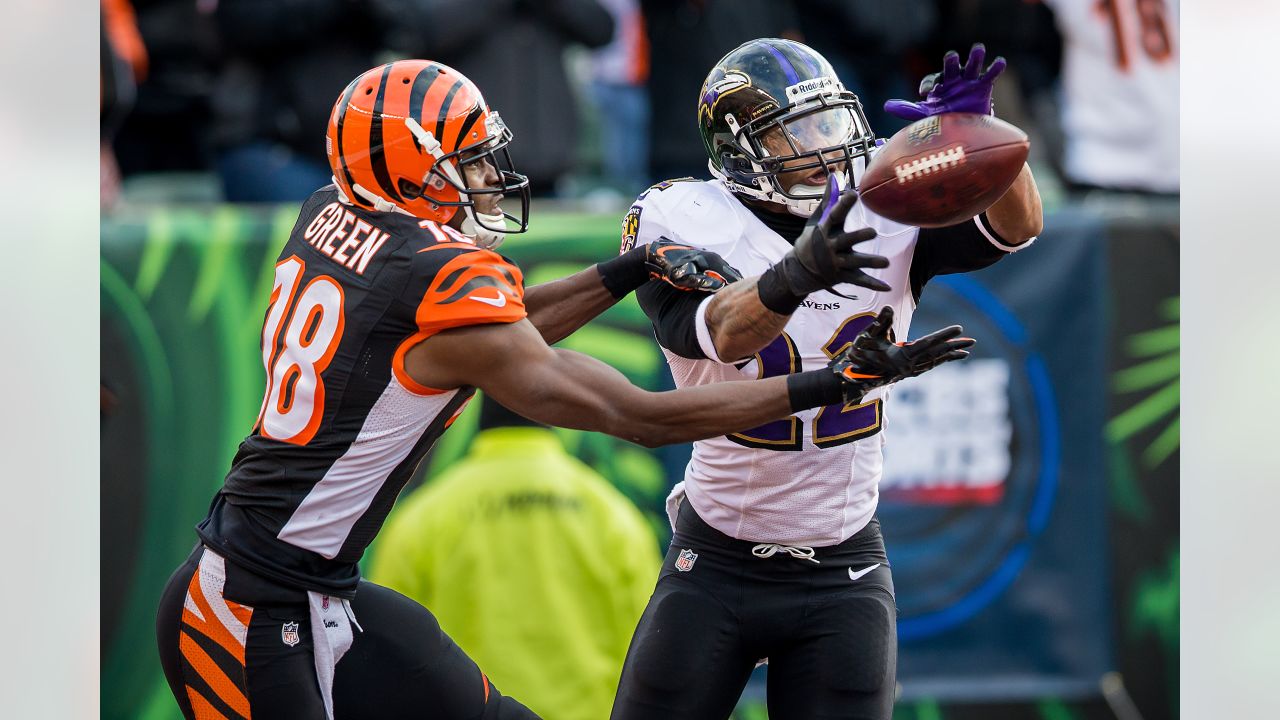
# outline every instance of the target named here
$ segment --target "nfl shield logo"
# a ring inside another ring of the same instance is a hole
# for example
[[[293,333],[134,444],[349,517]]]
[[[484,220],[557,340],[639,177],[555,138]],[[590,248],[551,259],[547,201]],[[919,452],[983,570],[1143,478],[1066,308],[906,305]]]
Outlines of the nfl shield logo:
[[[690,549],[682,549],[675,563],[675,567],[678,571],[685,572],[689,572],[693,567],[698,555]]]
[[[298,630],[299,624],[296,622],[287,622],[282,624],[282,639],[283,643],[291,647],[295,646],[300,643],[300,638]]]

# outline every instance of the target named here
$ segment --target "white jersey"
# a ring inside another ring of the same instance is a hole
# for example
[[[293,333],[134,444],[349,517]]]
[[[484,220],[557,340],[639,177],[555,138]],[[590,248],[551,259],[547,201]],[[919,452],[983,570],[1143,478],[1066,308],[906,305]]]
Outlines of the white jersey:
[[[1064,85],[1063,122],[1066,139],[1065,168],[1071,180],[1101,186],[1169,192],[1179,191],[1179,0],[1109,0],[1105,3],[1076,0],[1049,0],[1064,41]]]
[[[887,387],[871,392],[860,405],[847,408],[838,405],[806,411],[755,430],[696,442],[683,482],[673,491],[672,504],[684,494],[707,524],[730,536],[744,540],[806,546],[835,545],[865,527],[876,511],[882,467]],[[889,257],[889,268],[869,271],[894,289],[880,293],[851,285],[836,286],[845,297],[823,290],[809,295],[786,324],[783,335],[745,364],[719,362],[703,317],[712,295],[699,305],[695,322],[699,347],[708,359],[690,359],[663,348],[678,387],[780,375],[825,367],[830,357],[856,336],[885,304],[894,307],[896,337],[906,339],[915,305],[908,276],[919,229],[880,217],[859,204],[850,212],[846,227],[875,227],[879,236],[856,249]],[[661,237],[714,251],[748,277],[759,275],[792,249],[789,242],[765,225],[718,181],[685,181],[661,183],[640,196],[624,223],[625,242],[648,243]],[[985,236],[1004,251],[1013,250],[1004,246],[975,220]]]

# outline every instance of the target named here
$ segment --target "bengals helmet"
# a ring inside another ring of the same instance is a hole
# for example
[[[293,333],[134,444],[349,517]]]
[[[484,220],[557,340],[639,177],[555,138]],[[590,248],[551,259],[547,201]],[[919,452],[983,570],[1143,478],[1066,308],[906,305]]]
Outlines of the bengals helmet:
[[[353,80],[340,95],[330,116],[326,138],[326,150],[335,183],[350,204],[383,212],[399,212],[445,225],[460,211],[465,214],[460,230],[485,247],[495,247],[506,234],[527,231],[529,200],[529,178],[514,171],[507,147],[513,136],[496,112],[489,110],[478,88],[458,71],[439,63],[422,60],[402,60],[371,69]],[[478,212],[475,196],[499,194],[509,197],[517,193],[522,204],[519,217],[500,210],[490,215]],[[491,164],[501,181],[494,187],[468,187],[464,167],[482,162]]]
[[[731,191],[756,199],[786,205],[791,213],[807,217],[815,211],[824,190],[822,186],[798,185],[782,187],[778,174],[822,167],[825,174],[855,171],[858,163],[865,163],[876,143],[857,95],[845,89],[827,60],[806,45],[788,40],[767,38],[748,41],[726,55],[714,66],[704,82],[698,104],[698,121],[712,175],[722,180]],[[771,151],[764,141],[767,134],[777,141]],[[788,150],[778,151],[783,139]]]

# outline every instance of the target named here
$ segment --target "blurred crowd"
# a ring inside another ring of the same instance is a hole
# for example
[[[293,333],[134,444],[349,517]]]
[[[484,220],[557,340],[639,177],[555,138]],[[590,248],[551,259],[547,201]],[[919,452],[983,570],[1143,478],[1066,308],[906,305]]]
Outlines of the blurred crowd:
[[[535,197],[629,199],[655,180],[707,173],[695,117],[696,97],[706,73],[721,56],[748,39],[773,36],[803,41],[828,57],[846,87],[860,95],[876,135],[888,138],[905,123],[880,111],[885,99],[915,97],[920,77],[939,69],[944,52],[980,41],[1010,64],[997,88],[996,113],[1031,134],[1036,176],[1069,192],[1100,188],[1156,194],[1177,194],[1177,0],[524,0],[102,0],[103,207],[112,207],[122,187],[161,177],[162,201],[284,202],[302,199],[330,179],[323,142],[328,113],[344,85],[364,70],[399,57],[425,57],[453,66],[474,80],[515,133],[512,153],[518,169],[530,177]]]

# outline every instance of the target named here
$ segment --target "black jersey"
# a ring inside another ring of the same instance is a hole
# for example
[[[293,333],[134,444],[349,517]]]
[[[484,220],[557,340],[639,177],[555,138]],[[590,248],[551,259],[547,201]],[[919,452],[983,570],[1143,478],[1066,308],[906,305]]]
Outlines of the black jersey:
[[[267,380],[261,411],[251,434],[241,444],[223,486],[197,531],[204,542],[237,563],[288,585],[340,595],[353,595],[358,579],[357,562],[378,531],[397,496],[422,458],[474,393],[474,388],[440,390],[419,386],[404,370],[404,354],[418,342],[445,329],[473,324],[515,322],[525,317],[522,274],[514,264],[494,252],[479,248],[451,228],[400,214],[367,211],[341,202],[333,185],[318,190],[305,204],[277,264],[261,345]]]

